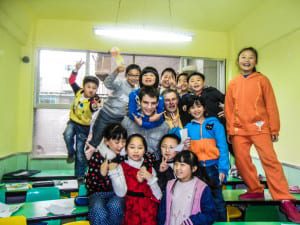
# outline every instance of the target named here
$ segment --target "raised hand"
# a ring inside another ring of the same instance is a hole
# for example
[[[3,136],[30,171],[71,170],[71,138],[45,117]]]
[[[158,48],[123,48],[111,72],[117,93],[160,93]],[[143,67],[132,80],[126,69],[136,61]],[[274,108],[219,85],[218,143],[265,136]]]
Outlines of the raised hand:
[[[160,165],[159,170],[160,172],[164,172],[168,169],[169,165],[167,163],[167,158],[165,157],[163,157],[163,159]]]
[[[188,137],[184,142],[184,150],[189,150],[191,145],[191,139]]]
[[[157,121],[161,118],[160,117],[166,112],[164,111],[160,113],[155,113],[154,115],[150,116],[149,121],[152,122]]]
[[[75,67],[76,71],[79,71],[82,66],[85,62],[84,61],[83,62],[81,58],[80,61],[76,62]]]
[[[87,160],[91,160],[90,159],[95,151],[96,151],[96,148],[88,143],[87,141],[86,144],[85,155]]]
[[[139,126],[142,126],[142,118],[138,117],[134,114],[132,114],[134,118],[134,122]]]

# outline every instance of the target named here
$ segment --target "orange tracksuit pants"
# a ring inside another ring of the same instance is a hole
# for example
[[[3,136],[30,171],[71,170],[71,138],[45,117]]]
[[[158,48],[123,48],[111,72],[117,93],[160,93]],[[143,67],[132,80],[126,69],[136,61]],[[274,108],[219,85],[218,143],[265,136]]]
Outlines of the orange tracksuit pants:
[[[274,200],[291,200],[295,198],[289,193],[288,184],[281,165],[277,158],[270,135],[271,134],[260,134],[258,135],[241,136],[235,135],[231,136],[232,143],[236,161],[236,165],[240,174],[242,178],[245,182],[248,187],[248,192],[263,192],[264,187],[259,181],[257,171],[252,161],[250,154],[250,148],[253,143],[257,151],[266,175],[267,182],[269,190],[271,195]]]

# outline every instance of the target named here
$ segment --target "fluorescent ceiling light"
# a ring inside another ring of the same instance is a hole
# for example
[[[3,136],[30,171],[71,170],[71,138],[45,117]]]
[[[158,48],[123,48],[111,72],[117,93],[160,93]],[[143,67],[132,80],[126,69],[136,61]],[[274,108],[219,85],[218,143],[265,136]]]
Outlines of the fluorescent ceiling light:
[[[165,42],[188,42],[192,41],[192,35],[190,34],[186,34],[175,32],[170,32],[158,31],[142,29],[122,28],[103,27],[99,28],[95,28],[94,31],[96,35],[104,36],[110,38],[114,38],[126,40],[144,41]]]

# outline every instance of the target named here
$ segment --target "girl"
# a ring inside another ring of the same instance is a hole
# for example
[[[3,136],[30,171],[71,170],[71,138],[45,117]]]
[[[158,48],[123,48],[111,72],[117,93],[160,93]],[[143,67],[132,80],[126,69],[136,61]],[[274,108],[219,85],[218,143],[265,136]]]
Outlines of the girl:
[[[177,90],[180,96],[181,97],[185,95],[186,94],[188,94],[188,85],[187,80],[188,74],[186,73],[180,73],[177,77],[176,79],[177,83]]]
[[[209,225],[213,224],[216,219],[216,208],[209,188],[206,184],[196,177],[198,166],[198,161],[197,157],[193,152],[187,151],[182,151],[175,156],[174,170],[177,178],[168,182],[166,191],[161,202],[159,210],[158,221],[158,225],[183,225],[194,224]]]
[[[126,148],[128,159],[115,169],[111,173],[114,190],[115,190],[118,196],[125,196],[125,212],[123,224],[126,225],[155,225],[156,221],[158,205],[159,201],[162,196],[161,190],[158,185],[155,170],[151,167],[147,169],[147,162],[144,161],[144,155],[147,150],[147,145],[144,137],[138,134],[132,134],[127,140],[125,149]]]
[[[103,132],[103,140],[94,153],[89,161],[89,167],[85,179],[85,181],[89,196],[89,218],[91,225],[120,225],[122,221],[124,204],[124,200],[116,195],[113,190],[111,181],[108,172],[113,169],[122,161],[122,157],[120,157],[120,151],[124,148],[127,136],[127,132],[119,123],[115,123],[107,125]]]
[[[159,145],[162,157],[161,161],[156,161],[154,165],[155,170],[157,171],[158,183],[163,192],[166,188],[167,182],[172,179],[175,179],[175,176],[173,168],[174,168],[174,158],[177,154],[178,152],[182,150],[179,145],[181,141],[179,137],[177,135],[173,134],[165,134],[161,139]]]
[[[129,96],[128,115],[130,119],[134,121],[140,126],[146,129],[149,129],[160,126],[164,121],[163,115],[164,109],[164,102],[163,97],[160,96],[159,99],[157,109],[155,114],[150,117],[141,114],[139,105],[140,101],[138,96],[139,96],[140,89],[139,89],[132,91]],[[159,81],[159,77],[158,73],[156,69],[152,67],[146,67],[142,70],[141,75],[139,81],[140,88],[145,87],[153,87],[157,89],[158,89]]]
[[[280,126],[279,115],[275,97],[270,81],[267,77],[256,71],[258,56],[257,51],[251,47],[242,49],[239,53],[237,61],[240,71],[240,75],[233,79],[228,86],[225,103],[225,113],[227,120],[227,131],[234,150],[236,161],[236,165],[243,179],[248,187],[248,192],[240,195],[240,199],[260,199],[264,198],[264,187],[259,183],[257,172],[251,160],[250,153],[250,147],[254,143],[266,174],[268,186],[273,199],[277,200],[281,200],[281,209],[292,222],[300,223],[300,214],[292,202],[293,198],[288,189],[288,184],[283,172],[282,167],[277,158],[272,142],[278,141],[278,138]]]

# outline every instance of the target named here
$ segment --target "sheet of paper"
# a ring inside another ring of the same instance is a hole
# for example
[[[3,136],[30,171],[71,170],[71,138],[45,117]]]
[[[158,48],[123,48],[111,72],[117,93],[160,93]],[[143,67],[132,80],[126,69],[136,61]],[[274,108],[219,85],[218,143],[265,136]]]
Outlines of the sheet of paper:
[[[187,128],[184,128],[180,130],[181,143],[183,143],[188,137],[188,133]]]

